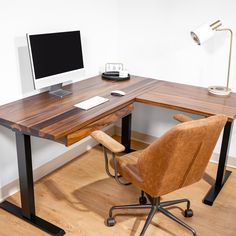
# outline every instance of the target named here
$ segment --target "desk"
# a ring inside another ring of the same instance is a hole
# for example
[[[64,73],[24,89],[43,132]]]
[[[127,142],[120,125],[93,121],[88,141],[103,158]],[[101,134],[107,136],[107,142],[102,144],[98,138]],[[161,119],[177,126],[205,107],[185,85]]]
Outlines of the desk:
[[[18,162],[21,202],[21,208],[7,201],[0,204],[0,207],[36,226],[52,235],[65,235],[64,230],[52,224],[37,216],[35,210],[34,189],[30,137],[34,136],[51,140],[61,143],[67,146],[71,145],[76,142],[89,135],[93,130],[101,128],[122,118],[122,142],[125,146],[127,151],[130,151],[131,124],[131,119],[132,105],[135,100],[136,96],[144,92],[157,82],[156,80],[134,76],[131,80],[119,82],[105,81],[99,76],[92,78],[69,85],[65,89],[71,91],[72,95],[67,96],[63,98],[52,96],[47,92],[13,102],[0,107],[0,124],[12,130],[16,134],[17,157]],[[97,95],[109,98],[109,101],[94,108],[86,111],[73,106],[74,104]],[[111,90],[123,90],[127,94],[122,97],[115,97],[110,95]]]
[[[163,107],[182,111],[205,116],[209,116],[217,114],[223,114],[227,116],[228,120],[224,128],[222,141],[219,161],[215,184],[211,188],[205,197],[203,201],[205,204],[212,205],[215,199],[224,185],[231,173],[230,171],[226,170],[226,168],[228,153],[233,124],[236,114],[236,93],[231,93],[230,97],[222,97],[210,95],[208,94],[208,90],[205,88],[181,84],[168,82],[164,81],[159,81],[153,88],[142,94],[136,97],[136,101],[139,102],[151,105]]]
[[[220,98],[207,95],[207,89],[155,80],[147,78],[132,76],[131,80],[120,82],[104,81],[98,76],[69,85],[64,89],[72,91],[72,95],[62,98],[52,96],[47,93],[43,93],[13,102],[0,107],[0,124],[12,130],[16,135],[17,156],[19,173],[21,200],[21,208],[7,201],[0,204],[0,207],[36,226],[52,235],[65,235],[64,230],[56,226],[37,216],[35,211],[34,190],[30,136],[35,136],[55,141],[63,144],[69,146],[87,136],[95,129],[99,129],[122,118],[122,143],[125,145],[127,153],[130,149],[131,127],[131,115],[134,101],[193,113],[208,116],[218,113],[222,113],[228,116],[228,121],[225,127],[219,164],[216,183],[220,183],[218,187],[213,187],[213,194],[216,198],[215,190],[219,192],[230,173],[228,171],[224,176],[232,123],[236,113],[236,97],[234,93],[228,98]],[[90,110],[84,111],[72,105],[96,95],[109,98],[109,101]],[[127,94],[123,97],[115,97],[110,95],[111,90],[123,90]],[[215,200],[207,197],[205,202],[209,204]],[[208,195],[212,196],[212,190]]]

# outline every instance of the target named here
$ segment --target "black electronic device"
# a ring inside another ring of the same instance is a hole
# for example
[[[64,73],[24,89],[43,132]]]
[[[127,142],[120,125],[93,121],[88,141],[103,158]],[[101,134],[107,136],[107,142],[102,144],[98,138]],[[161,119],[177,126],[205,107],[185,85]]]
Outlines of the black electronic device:
[[[32,69],[33,78],[35,89],[38,89],[50,86],[51,93],[55,95],[60,96],[70,94],[70,92],[63,92],[62,87],[62,83],[70,80],[69,77],[70,74],[75,73],[79,76],[79,71],[83,71],[84,66],[83,59],[81,40],[80,31],[71,31],[50,33],[34,34],[27,34],[27,39],[31,63]]]
[[[122,77],[120,76],[120,72],[118,71],[109,71],[102,73],[102,78],[106,80],[120,81],[129,80],[130,78],[130,74],[127,75],[129,76]]]

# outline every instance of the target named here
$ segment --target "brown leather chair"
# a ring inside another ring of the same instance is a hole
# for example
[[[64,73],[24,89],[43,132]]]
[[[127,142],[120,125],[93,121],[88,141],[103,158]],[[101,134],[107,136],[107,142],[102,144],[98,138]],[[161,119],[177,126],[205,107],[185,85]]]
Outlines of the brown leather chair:
[[[142,195],[139,200],[139,204],[117,206],[113,206],[109,212],[109,216],[107,220],[107,225],[112,226],[116,223],[112,215],[113,210],[118,209],[130,209],[151,208],[150,212],[140,235],[143,236],[155,213],[160,212],[191,231],[193,235],[196,235],[195,230],[168,211],[164,207],[170,206],[179,203],[184,202],[188,203],[185,212],[185,217],[190,217],[194,214],[190,208],[190,201],[187,199],[173,200],[175,201],[160,202],[160,196],[164,195],[186,186],[193,184],[201,179],[212,153],[219,136],[227,120],[226,116],[222,115],[217,115],[202,119],[197,120],[193,120],[183,115],[177,115],[175,118],[183,123],[177,125],[171,129],[143,150],[130,153],[122,156],[116,157],[116,153],[124,151],[125,147],[101,131],[95,131],[90,135],[104,146],[106,165],[106,170],[110,177],[114,177],[118,183],[122,183],[120,179],[121,176],[141,190]],[[107,150],[108,148],[112,153],[112,159],[109,161],[115,172],[114,176],[109,172]],[[148,197],[150,204],[147,203],[144,193]]]

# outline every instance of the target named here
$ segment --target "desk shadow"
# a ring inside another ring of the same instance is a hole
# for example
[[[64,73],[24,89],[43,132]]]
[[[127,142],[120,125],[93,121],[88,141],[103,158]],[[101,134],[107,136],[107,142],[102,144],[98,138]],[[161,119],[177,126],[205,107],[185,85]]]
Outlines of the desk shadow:
[[[87,209],[82,206],[84,205],[80,203],[82,202],[76,201],[74,201],[69,198],[68,194],[69,193],[65,194],[62,189],[59,188],[57,183],[54,181],[50,179],[43,182],[44,186],[47,188],[47,192],[52,195],[53,199],[57,200],[58,201],[66,201],[70,207],[79,211],[85,212],[89,211]]]
[[[208,184],[213,185],[215,184],[215,179],[209,175],[209,174],[205,172],[203,176],[203,180],[207,182]]]

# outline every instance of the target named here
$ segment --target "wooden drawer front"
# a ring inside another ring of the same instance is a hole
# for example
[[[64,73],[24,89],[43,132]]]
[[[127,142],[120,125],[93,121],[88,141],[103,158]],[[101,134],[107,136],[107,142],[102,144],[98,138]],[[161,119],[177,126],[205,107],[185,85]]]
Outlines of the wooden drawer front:
[[[106,116],[84,127],[79,130],[67,135],[66,140],[66,146],[69,146],[86,137],[92,132],[95,130],[101,129],[113,123],[118,121],[120,118],[124,117],[132,112],[133,108],[133,105],[131,104],[124,108]]]

